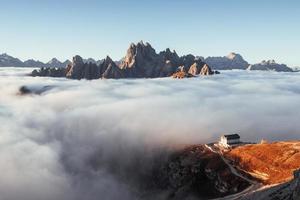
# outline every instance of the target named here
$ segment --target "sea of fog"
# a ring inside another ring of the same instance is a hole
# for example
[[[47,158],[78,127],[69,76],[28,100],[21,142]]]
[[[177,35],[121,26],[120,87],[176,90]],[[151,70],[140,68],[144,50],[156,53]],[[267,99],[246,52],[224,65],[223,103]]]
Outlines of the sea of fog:
[[[158,149],[189,144],[206,143],[216,141],[223,133],[239,133],[243,141],[258,142],[263,138],[270,141],[300,139],[300,73],[255,72],[241,71],[224,71],[219,75],[189,79],[177,80],[170,78],[78,81],[61,78],[33,77],[26,76],[33,68],[0,68],[0,200],[56,200],[136,199],[141,198],[132,179],[135,165],[142,172],[151,162]],[[40,95],[18,95],[19,88],[25,85],[33,90],[37,90],[46,86],[52,87]],[[91,164],[92,159],[97,159],[97,165]]]

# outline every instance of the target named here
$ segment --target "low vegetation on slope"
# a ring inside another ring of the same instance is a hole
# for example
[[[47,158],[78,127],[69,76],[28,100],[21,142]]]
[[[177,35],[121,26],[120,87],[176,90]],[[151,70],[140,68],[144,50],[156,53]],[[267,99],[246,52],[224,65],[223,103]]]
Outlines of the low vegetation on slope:
[[[248,145],[242,146],[235,148],[224,155],[229,159],[236,165],[264,183],[267,184],[273,184],[285,182],[291,180],[293,177],[293,173],[296,169],[300,168],[300,141],[292,141],[288,142],[281,142],[267,143]]]

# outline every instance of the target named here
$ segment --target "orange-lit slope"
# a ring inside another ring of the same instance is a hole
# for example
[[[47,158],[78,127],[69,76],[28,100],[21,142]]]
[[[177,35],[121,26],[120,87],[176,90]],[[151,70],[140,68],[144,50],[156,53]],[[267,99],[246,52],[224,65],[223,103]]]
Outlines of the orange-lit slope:
[[[289,180],[293,178],[293,171],[300,168],[300,141],[291,141],[289,142],[278,142],[261,144],[247,145],[238,147],[232,150],[224,155],[229,159],[233,161],[238,167],[248,172],[253,176],[257,178],[266,184],[272,184],[284,182]]]

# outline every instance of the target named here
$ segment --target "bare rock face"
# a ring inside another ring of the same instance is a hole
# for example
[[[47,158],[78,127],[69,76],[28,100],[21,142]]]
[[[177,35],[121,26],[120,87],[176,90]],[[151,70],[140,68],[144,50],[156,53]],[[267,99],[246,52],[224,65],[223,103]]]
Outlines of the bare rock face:
[[[72,62],[67,68],[68,68],[68,70],[66,76],[68,78],[77,79],[81,79],[82,77],[82,76],[84,69],[84,63],[82,58],[78,55],[77,55],[73,57]]]
[[[166,60],[165,63],[161,69],[160,74],[159,72],[159,77],[164,77],[172,75],[174,71],[174,67],[177,66],[173,64],[171,60]]]
[[[113,62],[111,58],[108,56],[107,56],[99,66],[99,72],[102,76],[103,74],[107,69],[109,65]]]
[[[187,55],[185,55],[180,58],[180,66],[184,66],[185,71],[189,71],[190,66],[194,64],[196,62],[200,60],[196,60],[196,57],[190,54]]]
[[[124,60],[122,64],[121,62],[120,68],[125,71],[126,77],[131,78],[151,78],[156,77],[158,76],[159,66],[160,68],[163,64],[163,63],[159,56],[148,42],[144,44],[142,41],[137,44],[131,44],[128,50]]]
[[[66,77],[69,78],[73,79],[77,79],[79,80],[84,78],[85,79],[91,80],[92,79],[96,79],[100,77],[99,67],[94,63],[90,62],[88,63],[84,63],[83,59],[79,56],[77,55],[73,57],[72,62],[72,63],[67,66],[67,70]]]
[[[164,63],[161,68],[160,70],[159,77],[163,77],[170,76],[174,73],[180,64],[180,58],[174,50],[172,53],[168,47],[166,50],[159,53],[159,56],[162,61],[160,62]]]
[[[202,68],[200,72],[200,75],[210,75],[214,74],[214,73],[211,69],[206,63]]]
[[[199,75],[202,69],[206,64],[202,62],[195,62],[195,63],[191,65],[188,71],[188,73],[189,73],[195,76],[195,75]]]
[[[100,66],[102,77],[102,78],[111,79],[116,79],[125,78],[124,71],[121,70],[109,56],[107,56],[103,63]]]
[[[179,62],[180,58],[176,52],[177,51],[173,51],[173,53],[168,47],[166,50],[159,53],[159,54],[163,59],[164,60],[170,60],[175,65],[179,64]]]
[[[100,77],[99,71],[99,67],[94,63],[90,62],[83,65],[85,66],[84,68],[84,72],[82,76],[82,78],[84,78],[88,80],[97,79]]]

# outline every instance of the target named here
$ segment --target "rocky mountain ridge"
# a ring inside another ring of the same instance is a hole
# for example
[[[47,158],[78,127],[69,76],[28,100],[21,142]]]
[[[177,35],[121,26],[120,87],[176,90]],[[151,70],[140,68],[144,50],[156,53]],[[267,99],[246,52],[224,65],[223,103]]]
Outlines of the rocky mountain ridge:
[[[249,65],[250,64],[246,61],[244,59],[240,54],[232,53],[231,52],[228,56],[220,57],[207,57],[204,61],[209,65],[213,67],[213,69],[220,70],[225,70],[240,69],[245,70]]]
[[[263,61],[260,63],[254,64],[250,64],[239,54],[233,52],[226,56],[222,57],[213,57],[211,56],[206,58],[198,56],[194,56],[190,54],[183,57],[179,57],[175,51],[171,52],[172,51],[168,48],[156,55],[155,51],[149,43],[145,43],[143,48],[145,52],[140,51],[142,46],[140,41],[140,45],[132,44],[131,49],[127,54],[132,56],[125,57],[118,61],[114,61],[117,66],[128,69],[133,66],[132,59],[136,50],[140,52],[137,56],[137,62],[141,64],[146,60],[148,64],[149,59],[155,59],[160,56],[164,62],[166,66],[162,72],[161,76],[167,76],[163,74],[169,74],[172,70],[172,66],[177,66],[184,63],[188,66],[192,65],[194,60],[200,60],[206,63],[214,70],[230,70],[234,69],[247,70],[275,71],[282,72],[286,72],[299,71],[296,69],[294,70],[290,67],[284,64],[279,64],[274,61],[275,60]],[[6,54],[0,54],[0,67],[7,67],[11,66],[18,67],[55,67],[62,68],[66,67],[66,65],[71,63],[71,61],[67,60],[63,63],[55,58],[46,63],[36,60],[30,59],[23,62],[19,59],[13,57]],[[104,59],[100,60],[96,60],[92,58],[83,59],[83,63],[92,63],[100,66]],[[137,76],[135,70],[130,71],[130,76]],[[145,57],[143,56],[146,52],[149,57],[142,61]],[[187,66],[184,70],[188,71]],[[146,69],[150,69],[149,68],[145,66]]]
[[[276,60],[271,60],[265,61],[265,60],[260,63],[252,65],[251,65],[246,69],[249,70],[255,70],[268,71],[272,71],[289,72],[293,72],[294,70],[286,65],[284,64],[279,64],[274,61]]]
[[[209,57],[204,60],[207,64],[211,66],[214,70],[229,70],[236,69],[254,71],[252,70],[267,71],[288,72],[293,72],[294,70],[290,67],[284,64],[279,64],[272,60],[265,61],[265,60],[260,63],[254,64],[250,64],[239,54],[234,53],[230,53],[229,55],[222,57]]]
[[[199,58],[192,55],[178,56],[176,52],[172,51],[168,48],[160,53],[156,53],[155,49],[148,43],[142,41],[136,44],[132,43],[129,47],[124,58],[118,65],[108,56],[99,64],[92,62],[86,62],[78,55],[74,56],[71,63],[66,66],[65,70],[57,69],[52,70],[48,68],[42,68],[39,70],[34,70],[32,73],[33,76],[53,76],[57,77],[57,73],[61,77],[65,77],[73,79],[89,79],[87,80],[103,78],[109,79],[110,78],[116,79],[125,78],[148,78],[167,77],[171,76],[175,73],[180,71],[190,75],[188,76],[207,75],[211,75],[217,73],[211,69],[208,65]]]

